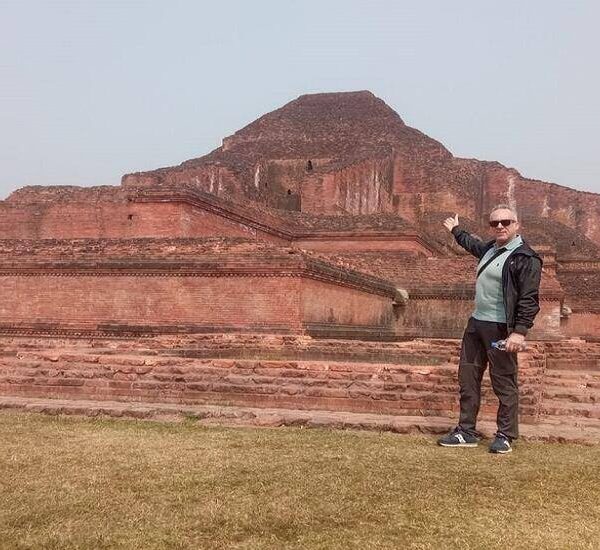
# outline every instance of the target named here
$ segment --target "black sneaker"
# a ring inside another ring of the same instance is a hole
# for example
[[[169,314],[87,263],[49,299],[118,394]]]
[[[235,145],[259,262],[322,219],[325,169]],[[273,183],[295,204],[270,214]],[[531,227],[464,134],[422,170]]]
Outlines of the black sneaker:
[[[481,439],[464,431],[460,427],[456,427],[450,432],[438,440],[438,445],[446,447],[476,447]]]
[[[490,453],[503,454],[512,452],[511,439],[501,433],[497,433],[494,440],[491,444],[489,449]]]

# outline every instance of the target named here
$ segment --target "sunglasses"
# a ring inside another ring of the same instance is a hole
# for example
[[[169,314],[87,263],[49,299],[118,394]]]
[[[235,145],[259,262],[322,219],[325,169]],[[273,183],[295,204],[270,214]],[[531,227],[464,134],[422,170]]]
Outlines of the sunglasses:
[[[497,220],[489,221],[489,226],[493,228],[495,228],[500,224],[504,227],[510,226],[513,222],[514,224],[516,220],[507,219],[503,219],[501,220]]]

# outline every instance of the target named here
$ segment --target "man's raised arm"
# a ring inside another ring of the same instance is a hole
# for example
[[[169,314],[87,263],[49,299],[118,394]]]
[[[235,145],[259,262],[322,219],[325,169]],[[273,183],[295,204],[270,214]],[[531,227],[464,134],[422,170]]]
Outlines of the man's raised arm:
[[[454,235],[456,241],[459,245],[477,258],[482,258],[488,247],[483,241],[473,236],[466,231],[459,228],[458,213],[453,217],[448,217],[443,223],[444,227]]]

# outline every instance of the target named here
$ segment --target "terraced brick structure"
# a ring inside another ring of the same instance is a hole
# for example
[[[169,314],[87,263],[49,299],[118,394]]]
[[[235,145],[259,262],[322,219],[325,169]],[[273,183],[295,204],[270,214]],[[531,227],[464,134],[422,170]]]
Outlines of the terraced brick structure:
[[[121,414],[133,403],[147,415],[168,409],[205,416],[217,415],[296,422],[325,417],[330,423],[391,428],[445,430],[457,415],[456,374],[459,340],[473,302],[475,262],[456,246],[440,223],[456,211],[466,228],[484,237],[490,206],[505,202],[519,210],[525,238],[544,256],[541,308],[528,351],[521,356],[521,414],[530,436],[591,440],[600,435],[600,196],[530,179],[498,163],[456,158],[442,144],[405,125],[397,113],[369,92],[304,95],[225,138],[220,149],[175,167],[124,175],[120,187],[25,187],[0,202],[0,405]],[[489,415],[495,408],[495,399],[487,388],[483,412]]]

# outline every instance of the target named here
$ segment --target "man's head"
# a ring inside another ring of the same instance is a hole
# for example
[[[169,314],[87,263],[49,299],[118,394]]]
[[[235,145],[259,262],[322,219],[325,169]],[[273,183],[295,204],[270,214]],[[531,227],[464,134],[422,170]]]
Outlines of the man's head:
[[[495,237],[497,246],[503,246],[512,240],[516,235],[520,226],[518,222],[517,212],[508,205],[501,204],[494,207],[491,211],[489,221],[491,229]]]

